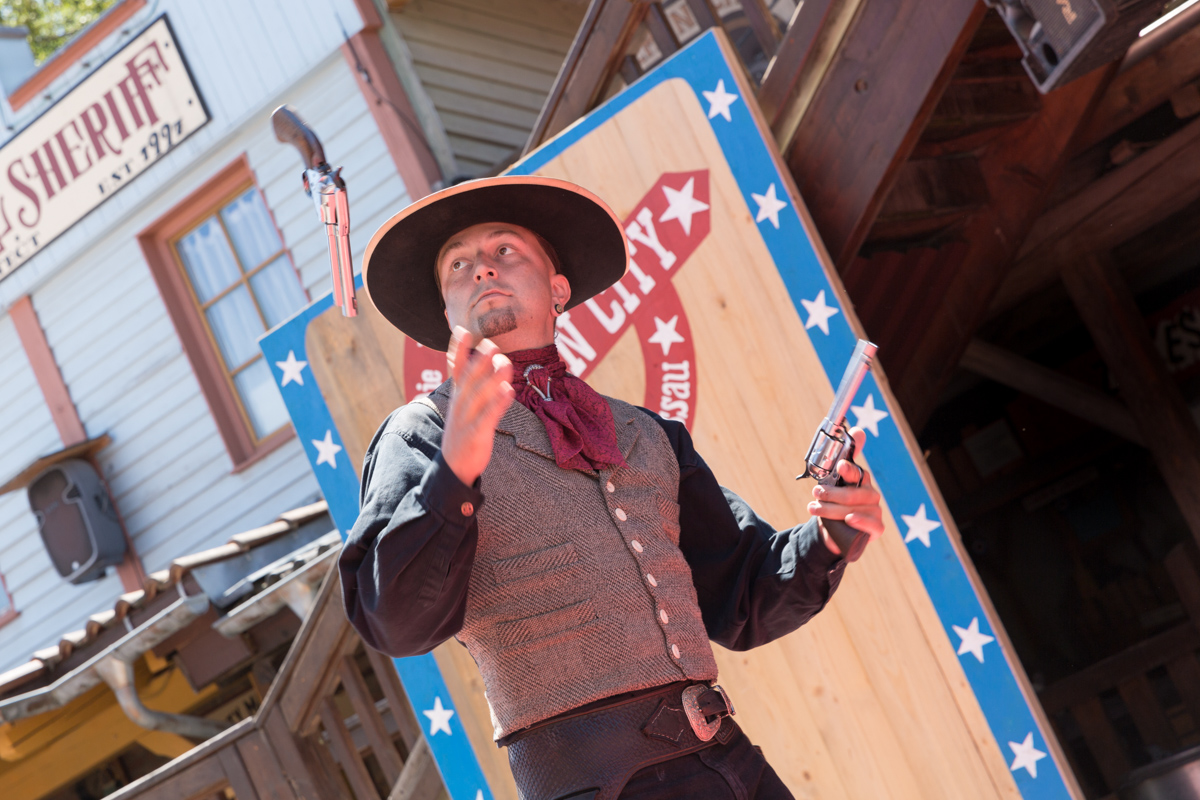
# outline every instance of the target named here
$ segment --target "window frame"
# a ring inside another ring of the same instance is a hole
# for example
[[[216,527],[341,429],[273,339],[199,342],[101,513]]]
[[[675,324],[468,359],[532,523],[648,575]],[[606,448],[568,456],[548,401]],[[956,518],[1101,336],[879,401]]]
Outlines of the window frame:
[[[177,242],[251,187],[262,191],[244,153],[137,235],[138,241],[233,464],[233,473],[243,471],[295,436],[293,426],[285,424],[261,440],[257,437],[211,329],[204,318],[199,300],[175,247]],[[307,301],[312,300],[301,278],[290,249],[264,196],[265,206]]]

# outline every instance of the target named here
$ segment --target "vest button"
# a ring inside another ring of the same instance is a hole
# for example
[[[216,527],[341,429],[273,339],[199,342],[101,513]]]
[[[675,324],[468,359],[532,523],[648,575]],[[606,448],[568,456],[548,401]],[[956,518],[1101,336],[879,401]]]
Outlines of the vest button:
[[[471,516],[474,512],[474,505],[470,502],[464,502],[461,506],[460,510],[463,516]]]
[[[681,658],[681,652],[676,644],[672,644],[671,649],[672,655],[677,659]]]
[[[665,625],[669,623],[669,618],[667,612],[664,610],[660,609],[659,616],[661,622]]]
[[[606,484],[606,491],[609,493],[615,493],[615,488],[614,484],[609,480]]]
[[[620,508],[616,508],[614,513],[618,520],[623,522],[627,520],[627,515],[625,511]]]
[[[651,574],[646,574],[646,578],[652,587],[657,587],[658,583],[654,576]]]
[[[633,549],[638,553],[642,553],[644,548],[641,543],[637,540],[632,540],[630,544]]]

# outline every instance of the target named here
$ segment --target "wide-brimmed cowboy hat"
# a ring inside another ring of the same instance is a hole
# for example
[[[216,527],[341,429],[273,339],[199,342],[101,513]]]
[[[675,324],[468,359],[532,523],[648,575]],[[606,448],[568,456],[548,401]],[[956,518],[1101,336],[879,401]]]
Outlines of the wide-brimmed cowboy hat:
[[[435,278],[435,261],[441,248],[453,235],[476,224],[494,222],[513,224],[530,229],[553,246],[572,289],[568,310],[609,287],[624,275],[628,262],[628,245],[619,218],[598,196],[575,184],[558,179],[530,176],[503,176],[466,182],[442,190],[413,203],[384,223],[368,243],[363,262],[364,284],[374,305],[388,321],[422,345],[441,351],[447,350],[450,335],[441,294]]]

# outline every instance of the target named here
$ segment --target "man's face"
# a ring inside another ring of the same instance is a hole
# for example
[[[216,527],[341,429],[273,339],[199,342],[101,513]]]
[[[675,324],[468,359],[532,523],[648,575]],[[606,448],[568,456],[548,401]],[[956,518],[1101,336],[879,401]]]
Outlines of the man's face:
[[[522,227],[506,223],[483,223],[466,229],[451,237],[438,254],[437,270],[450,328],[460,324],[478,337],[492,339],[505,351],[543,346],[553,341],[555,303],[565,303],[570,293],[566,278],[558,274],[532,232]]]

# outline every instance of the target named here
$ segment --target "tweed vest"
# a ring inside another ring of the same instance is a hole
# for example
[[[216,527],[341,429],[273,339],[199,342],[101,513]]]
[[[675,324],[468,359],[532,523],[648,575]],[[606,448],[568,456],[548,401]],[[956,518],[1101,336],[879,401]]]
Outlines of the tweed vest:
[[[700,612],[689,566],[679,549],[678,462],[664,431],[651,417],[622,401],[606,398],[613,412],[618,444],[628,466],[596,472],[558,468],[542,420],[522,405],[513,401],[498,425],[491,459],[482,476],[483,505],[478,512],[479,544],[469,584],[464,626],[457,637],[468,649],[481,671],[497,739],[557,714],[606,697],[687,679],[716,680],[717,668]],[[429,397],[444,417],[449,403],[449,382]]]

